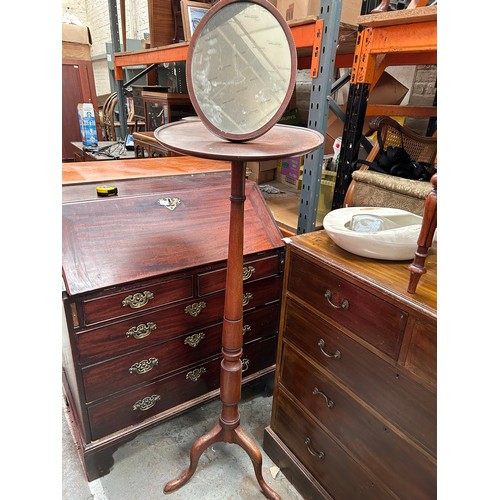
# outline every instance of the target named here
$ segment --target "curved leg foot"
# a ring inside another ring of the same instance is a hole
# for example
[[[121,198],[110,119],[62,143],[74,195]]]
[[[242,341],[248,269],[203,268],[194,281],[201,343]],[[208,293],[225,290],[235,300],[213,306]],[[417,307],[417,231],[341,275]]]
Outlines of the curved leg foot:
[[[281,500],[281,497],[267,485],[262,475],[262,455],[259,449],[251,439],[244,431],[241,427],[237,427],[234,432],[235,443],[242,447],[251,458],[257,480],[266,498],[274,500]]]
[[[213,429],[198,439],[192,446],[190,454],[190,465],[187,471],[177,478],[168,482],[165,486],[163,492],[167,494],[176,490],[184,485],[193,475],[197,467],[199,459],[204,451],[212,444],[219,441],[222,441],[222,432],[223,430],[218,423]]]

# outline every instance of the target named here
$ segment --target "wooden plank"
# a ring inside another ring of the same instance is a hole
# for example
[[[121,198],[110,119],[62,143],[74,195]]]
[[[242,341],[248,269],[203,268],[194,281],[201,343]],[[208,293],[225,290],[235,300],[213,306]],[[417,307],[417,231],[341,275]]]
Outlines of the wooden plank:
[[[180,156],[176,157],[120,160],[62,163],[62,185],[85,182],[118,180],[125,179],[201,173],[225,171],[230,171],[231,167],[230,162],[209,160],[187,156]]]
[[[435,6],[401,10],[358,16],[358,24],[367,27],[378,27],[425,22],[428,21],[437,21],[437,5]]]
[[[393,116],[401,116],[424,117],[430,117],[437,116],[437,108],[432,106],[415,106],[407,105],[409,106],[402,105],[368,105],[366,113],[367,116],[376,116],[380,115]]]

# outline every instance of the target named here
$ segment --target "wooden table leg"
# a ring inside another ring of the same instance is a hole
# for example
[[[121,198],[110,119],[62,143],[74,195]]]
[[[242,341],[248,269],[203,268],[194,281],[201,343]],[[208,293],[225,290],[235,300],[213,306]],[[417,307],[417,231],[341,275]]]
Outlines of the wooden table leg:
[[[426,273],[425,261],[428,254],[428,250],[432,245],[434,235],[437,225],[437,173],[431,179],[433,188],[427,197],[425,202],[422,226],[417,243],[418,247],[413,262],[409,267],[410,273],[410,278],[407,291],[414,294],[421,276]]]
[[[169,493],[183,486],[194,474],[200,457],[207,447],[217,442],[235,443],[242,447],[251,458],[257,480],[267,498],[279,500],[280,496],[273,491],[265,482],[262,475],[262,455],[259,449],[240,426],[240,417],[238,406],[241,396],[242,367],[241,360],[243,340],[243,265],[244,213],[245,191],[245,161],[231,161],[231,182],[229,239],[226,286],[222,340],[222,358],[220,376],[220,396],[222,408],[218,424],[210,431],[196,441],[192,447],[190,455],[190,465],[187,471],[177,478],[167,483],[164,488],[164,493]]]

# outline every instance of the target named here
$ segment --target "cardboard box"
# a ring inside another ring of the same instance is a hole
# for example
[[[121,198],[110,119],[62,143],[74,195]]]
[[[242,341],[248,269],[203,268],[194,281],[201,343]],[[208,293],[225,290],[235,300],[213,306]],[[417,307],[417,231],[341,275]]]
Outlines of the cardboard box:
[[[300,176],[304,162],[304,155],[300,156],[292,157],[282,159],[278,161],[278,172],[282,175],[294,180],[298,180]]]
[[[62,25],[62,58],[71,59],[91,60],[91,54],[90,47],[92,43],[89,27],[72,24],[64,23]]]
[[[252,162],[247,162],[246,166],[246,170],[247,178],[259,184],[265,183],[274,180],[277,166],[277,160],[268,160],[270,161]]]
[[[304,160],[304,155],[301,156],[291,157],[278,160],[278,166],[275,178],[280,182],[296,189],[300,189]]]
[[[377,82],[373,89],[369,92],[368,104],[393,105],[399,105],[403,100],[409,89],[390,74],[385,71]],[[344,123],[341,119],[337,117],[333,111],[329,110],[325,140],[325,155],[333,154],[333,145],[337,137],[342,137],[344,127]],[[363,133],[367,133],[369,123],[373,117],[371,116],[366,116],[365,123],[363,129]],[[345,114],[347,104],[339,106]]]
[[[292,21],[302,19],[311,16],[319,16],[320,10],[321,0],[277,0],[276,6],[280,12],[287,21]],[[347,25],[357,26],[357,19],[361,13],[362,0],[344,0],[342,3],[341,17],[340,22]]]

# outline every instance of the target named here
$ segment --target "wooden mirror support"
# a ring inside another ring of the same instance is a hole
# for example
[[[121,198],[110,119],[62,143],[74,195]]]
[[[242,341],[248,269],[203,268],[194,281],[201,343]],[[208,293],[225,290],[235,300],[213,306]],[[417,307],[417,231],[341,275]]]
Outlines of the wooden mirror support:
[[[230,215],[227,260],[227,269],[222,338],[222,358],[220,370],[220,398],[222,407],[218,422],[213,429],[198,439],[191,448],[189,468],[177,478],[170,481],[164,487],[164,493],[171,493],[183,486],[194,474],[200,457],[206,448],[217,442],[233,443],[241,446],[251,458],[256,478],[265,496],[272,499],[280,499],[279,495],[268,486],[262,475],[262,455],[258,447],[241,427],[238,406],[241,396],[242,368],[241,360],[243,341],[243,259],[245,183],[246,162],[277,159],[305,154],[318,148],[324,141],[322,134],[310,129],[275,124],[282,106],[281,102],[277,103],[273,112],[255,128],[246,131],[235,138],[213,125],[213,115],[207,116],[204,111],[211,111],[197,101],[197,94],[193,92],[192,71],[188,71],[188,86],[193,104],[201,119],[182,120],[158,128],[155,132],[155,137],[173,151],[180,153],[209,159],[231,161]],[[212,18],[224,20],[224,16],[217,16],[226,9],[241,8],[243,3],[248,7],[256,6],[273,14],[278,25],[282,26],[283,20],[280,14],[267,0],[247,1],[237,1],[221,0],[204,16],[193,36],[192,43],[196,44],[200,31]],[[296,50],[292,40],[287,38],[292,60]],[[191,55],[197,51],[191,46],[188,53],[188,67],[192,62]],[[218,54],[214,51],[214,57],[219,58]],[[237,108],[230,108],[237,114]]]
[[[266,0],[220,0],[201,19],[194,33],[188,50],[186,72],[188,91],[198,116],[213,133],[229,140],[242,141],[253,139],[265,133],[281,118],[287,107],[294,89],[297,69],[297,56],[292,33],[287,23],[276,8]]]

